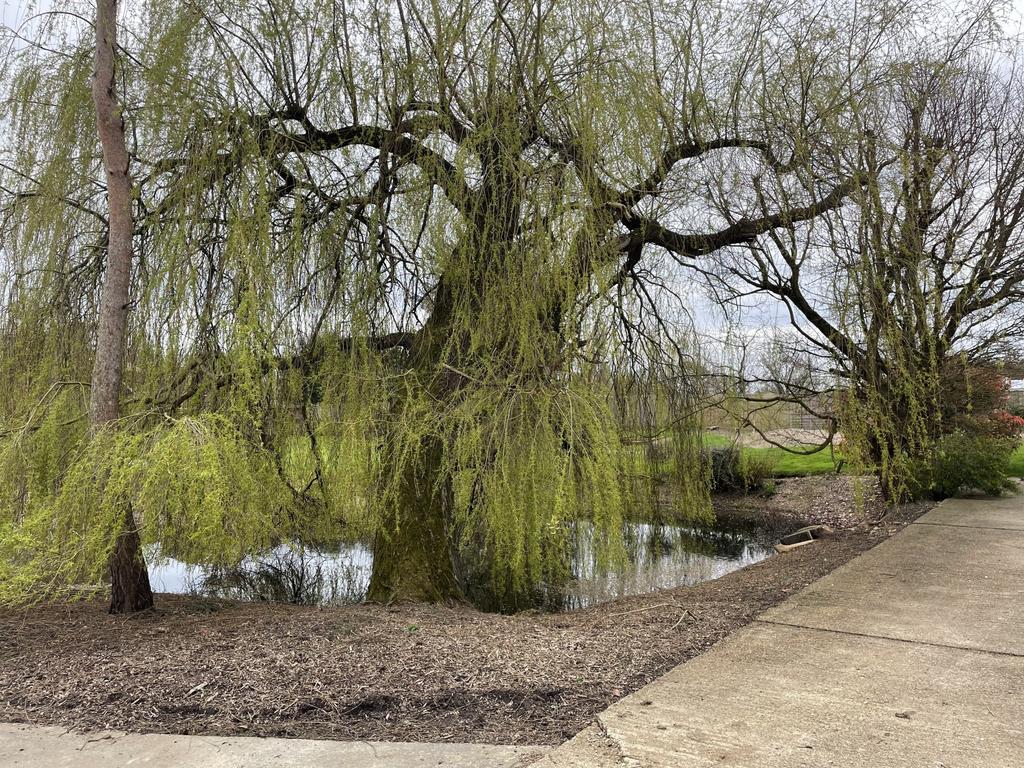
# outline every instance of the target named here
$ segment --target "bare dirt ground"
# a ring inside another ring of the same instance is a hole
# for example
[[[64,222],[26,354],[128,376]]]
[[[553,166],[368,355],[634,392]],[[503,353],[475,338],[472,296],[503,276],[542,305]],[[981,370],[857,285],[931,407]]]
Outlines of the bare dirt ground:
[[[826,524],[836,529],[864,528],[879,520],[887,513],[875,478],[868,476],[825,474],[777,481],[777,491],[770,497],[736,495],[722,496],[715,498],[716,515],[720,518],[737,516],[754,521],[773,521],[786,517]]]
[[[858,508],[848,478],[830,477],[787,480],[773,499],[725,498],[716,502],[721,517],[790,516],[794,525],[820,521],[845,529],[826,539],[698,586],[657,592],[569,613],[506,616],[481,613],[466,607],[364,605],[323,609],[160,596],[156,610],[132,617],[110,617],[99,602],[0,611],[0,720],[60,725],[79,729],[113,728],[131,731],[349,739],[555,744],[580,731],[597,712],[678,664],[701,653],[760,612],[896,532],[929,507],[915,504],[885,515],[872,496]]]

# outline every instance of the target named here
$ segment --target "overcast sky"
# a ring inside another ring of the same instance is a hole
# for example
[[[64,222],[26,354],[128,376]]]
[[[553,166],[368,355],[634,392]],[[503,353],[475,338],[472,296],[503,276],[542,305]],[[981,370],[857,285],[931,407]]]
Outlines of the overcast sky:
[[[0,0],[0,6],[2,6],[2,22],[3,26],[12,28],[21,22],[25,14],[25,9],[28,7],[29,3],[17,0]]]
[[[57,7],[61,6],[61,0],[0,0],[0,8],[2,8],[2,25],[8,27],[15,27],[22,22],[33,12],[37,12],[40,8]],[[1013,6],[1019,19],[1024,20],[1024,0],[1013,0]]]

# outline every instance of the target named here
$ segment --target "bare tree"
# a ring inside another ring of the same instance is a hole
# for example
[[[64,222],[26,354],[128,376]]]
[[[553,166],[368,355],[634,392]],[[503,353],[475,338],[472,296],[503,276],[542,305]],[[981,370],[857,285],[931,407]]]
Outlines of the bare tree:
[[[844,205],[800,231],[777,232],[732,254],[709,278],[721,296],[768,295],[782,302],[793,322],[784,357],[816,370],[813,386],[785,387],[793,401],[822,403],[823,390],[834,390],[830,416],[842,418],[848,438],[857,438],[867,461],[881,470],[885,490],[896,499],[907,493],[907,470],[936,436],[952,426],[951,414],[971,407],[969,402],[953,402],[971,368],[1017,357],[1024,328],[1024,85],[1015,61],[997,48],[981,16],[939,51],[929,49],[890,70],[890,86],[859,108],[860,139],[836,145],[835,162],[864,168],[866,183],[851,194]]]

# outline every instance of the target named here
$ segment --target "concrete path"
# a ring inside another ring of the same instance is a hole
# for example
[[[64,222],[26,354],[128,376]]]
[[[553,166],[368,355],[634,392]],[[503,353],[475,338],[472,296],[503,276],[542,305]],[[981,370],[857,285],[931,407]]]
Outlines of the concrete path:
[[[706,654],[679,667],[603,712],[595,725],[541,759],[535,768],[609,768],[613,766],[699,768],[703,766],[881,768],[1024,768],[1024,495],[996,500],[948,500],[898,534],[769,611]]]
[[[5,768],[120,768],[124,767],[171,768],[427,768],[482,768],[518,768],[534,762],[546,749],[536,747],[508,747],[473,744],[435,744],[321,741],[294,739],[127,734],[115,732],[72,734],[60,728],[0,724],[0,767]]]

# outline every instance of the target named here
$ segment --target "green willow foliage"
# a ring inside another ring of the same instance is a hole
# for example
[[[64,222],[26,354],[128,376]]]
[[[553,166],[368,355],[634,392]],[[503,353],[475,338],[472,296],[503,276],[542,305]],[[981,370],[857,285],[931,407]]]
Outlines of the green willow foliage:
[[[141,512],[140,536],[144,545],[159,545],[159,556],[172,556],[189,563],[235,564],[251,550],[269,547],[291,528],[288,521],[279,518],[288,501],[284,486],[277,478],[270,455],[258,452],[228,419],[213,414],[200,417],[184,417],[147,429],[107,429],[76,446],[73,458],[44,455],[61,433],[47,439],[45,425],[27,441],[7,441],[0,457],[7,510],[16,496],[23,511],[0,524],[0,598],[6,602],[90,594],[88,588],[103,581],[108,557],[124,518],[125,504]],[[56,469],[60,482],[51,480]]]
[[[446,2],[354,0],[138,0],[125,13],[120,75],[135,183],[137,255],[121,421],[90,440],[83,431],[82,406],[104,250],[103,194],[89,93],[89,30],[71,15],[45,17],[35,31],[42,45],[20,47],[0,72],[4,131],[0,231],[5,283],[0,371],[3,490],[3,600],[60,595],[100,579],[116,522],[129,504],[146,544],[185,560],[227,563],[276,541],[376,537],[373,597],[456,597],[463,574],[485,570],[499,591],[516,594],[564,576],[574,521],[592,521],[602,563],[619,558],[623,516],[655,507],[650,438],[670,448],[679,514],[708,515],[708,478],[699,451],[700,354],[664,265],[699,258],[838,205],[854,184],[840,175],[830,188],[820,172],[788,178],[807,161],[818,135],[792,124],[794,94],[827,125],[839,121],[842,87],[802,76],[797,64],[810,46],[841,55],[842,3],[828,20],[800,1],[780,10],[760,2]],[[807,31],[789,50],[762,33],[768,27]],[[447,583],[442,573],[459,561],[465,570]],[[875,9],[849,26],[869,28]]]

